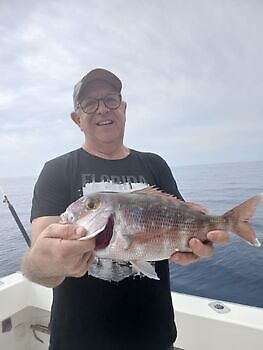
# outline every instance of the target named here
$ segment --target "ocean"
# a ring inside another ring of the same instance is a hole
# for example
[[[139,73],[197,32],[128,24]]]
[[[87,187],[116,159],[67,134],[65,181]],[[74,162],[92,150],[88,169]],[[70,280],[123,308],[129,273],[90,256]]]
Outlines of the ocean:
[[[171,289],[178,292],[259,307],[263,308],[263,245],[259,248],[252,247],[235,235],[231,235],[230,243],[223,245],[216,245],[213,257],[203,259],[197,263],[185,267],[170,262]],[[263,161],[258,162],[229,163],[221,164],[185,166],[171,168],[176,179],[179,189],[185,200],[202,204],[208,208],[211,214],[222,214],[250,197],[263,192]],[[19,270],[21,258],[27,246],[6,205],[0,203],[0,278]],[[0,179],[0,185],[15,208],[28,233],[30,234],[30,225],[29,221],[31,201],[33,188],[36,178],[32,177],[22,177],[18,178]],[[258,208],[251,222],[257,233],[257,237],[263,242],[263,202]]]

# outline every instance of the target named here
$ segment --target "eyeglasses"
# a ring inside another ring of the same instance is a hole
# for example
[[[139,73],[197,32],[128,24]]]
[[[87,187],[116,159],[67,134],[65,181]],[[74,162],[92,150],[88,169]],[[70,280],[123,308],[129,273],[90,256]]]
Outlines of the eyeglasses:
[[[80,103],[79,102],[78,107],[80,106],[83,112],[87,114],[93,113],[97,111],[99,107],[99,102],[102,101],[106,107],[107,108],[111,110],[117,109],[120,105],[122,101],[122,97],[121,94],[115,93],[117,94],[110,94],[106,96],[103,98],[98,99],[94,98],[88,98],[84,100]]]

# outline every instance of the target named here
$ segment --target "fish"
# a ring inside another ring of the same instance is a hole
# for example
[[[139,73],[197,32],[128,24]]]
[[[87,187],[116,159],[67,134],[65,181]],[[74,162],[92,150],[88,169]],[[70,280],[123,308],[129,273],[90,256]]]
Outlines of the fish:
[[[214,230],[223,230],[234,233],[255,247],[260,247],[261,245],[249,220],[254,214],[258,205],[263,199],[263,193],[249,199],[220,216],[210,215],[203,210],[196,204],[183,201],[154,187],[148,187],[127,193],[115,192],[96,192],[84,195],[68,206],[65,212],[60,215],[60,224],[75,224],[85,227],[87,234],[81,240],[95,238],[94,256],[98,258],[129,262],[138,272],[150,278],[159,279],[154,268],[150,262],[168,259],[176,252],[192,252],[188,242],[194,236],[203,242],[207,242],[207,232]]]

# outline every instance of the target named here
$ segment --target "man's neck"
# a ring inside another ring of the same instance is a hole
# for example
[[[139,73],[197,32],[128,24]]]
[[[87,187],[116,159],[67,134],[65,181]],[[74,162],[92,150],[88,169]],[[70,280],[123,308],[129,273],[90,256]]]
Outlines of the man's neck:
[[[125,146],[123,144],[117,147],[115,146],[111,146],[107,145],[106,147],[92,147],[92,146],[85,143],[82,147],[84,150],[93,155],[97,156],[101,158],[112,160],[116,160],[125,158],[130,154],[130,150]]]

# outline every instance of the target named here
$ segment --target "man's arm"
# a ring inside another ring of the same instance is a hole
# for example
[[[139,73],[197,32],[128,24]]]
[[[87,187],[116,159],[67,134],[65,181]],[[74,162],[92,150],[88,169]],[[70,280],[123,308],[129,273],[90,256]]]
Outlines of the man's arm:
[[[80,241],[78,239],[86,234],[85,228],[75,225],[63,225],[58,223],[60,217],[56,216],[49,216],[35,219],[32,224],[32,246],[24,256],[22,260],[22,271],[27,278],[36,283],[49,287],[57,287],[67,276],[76,277],[82,277],[87,271],[92,259],[92,254],[95,244],[95,239]]]

